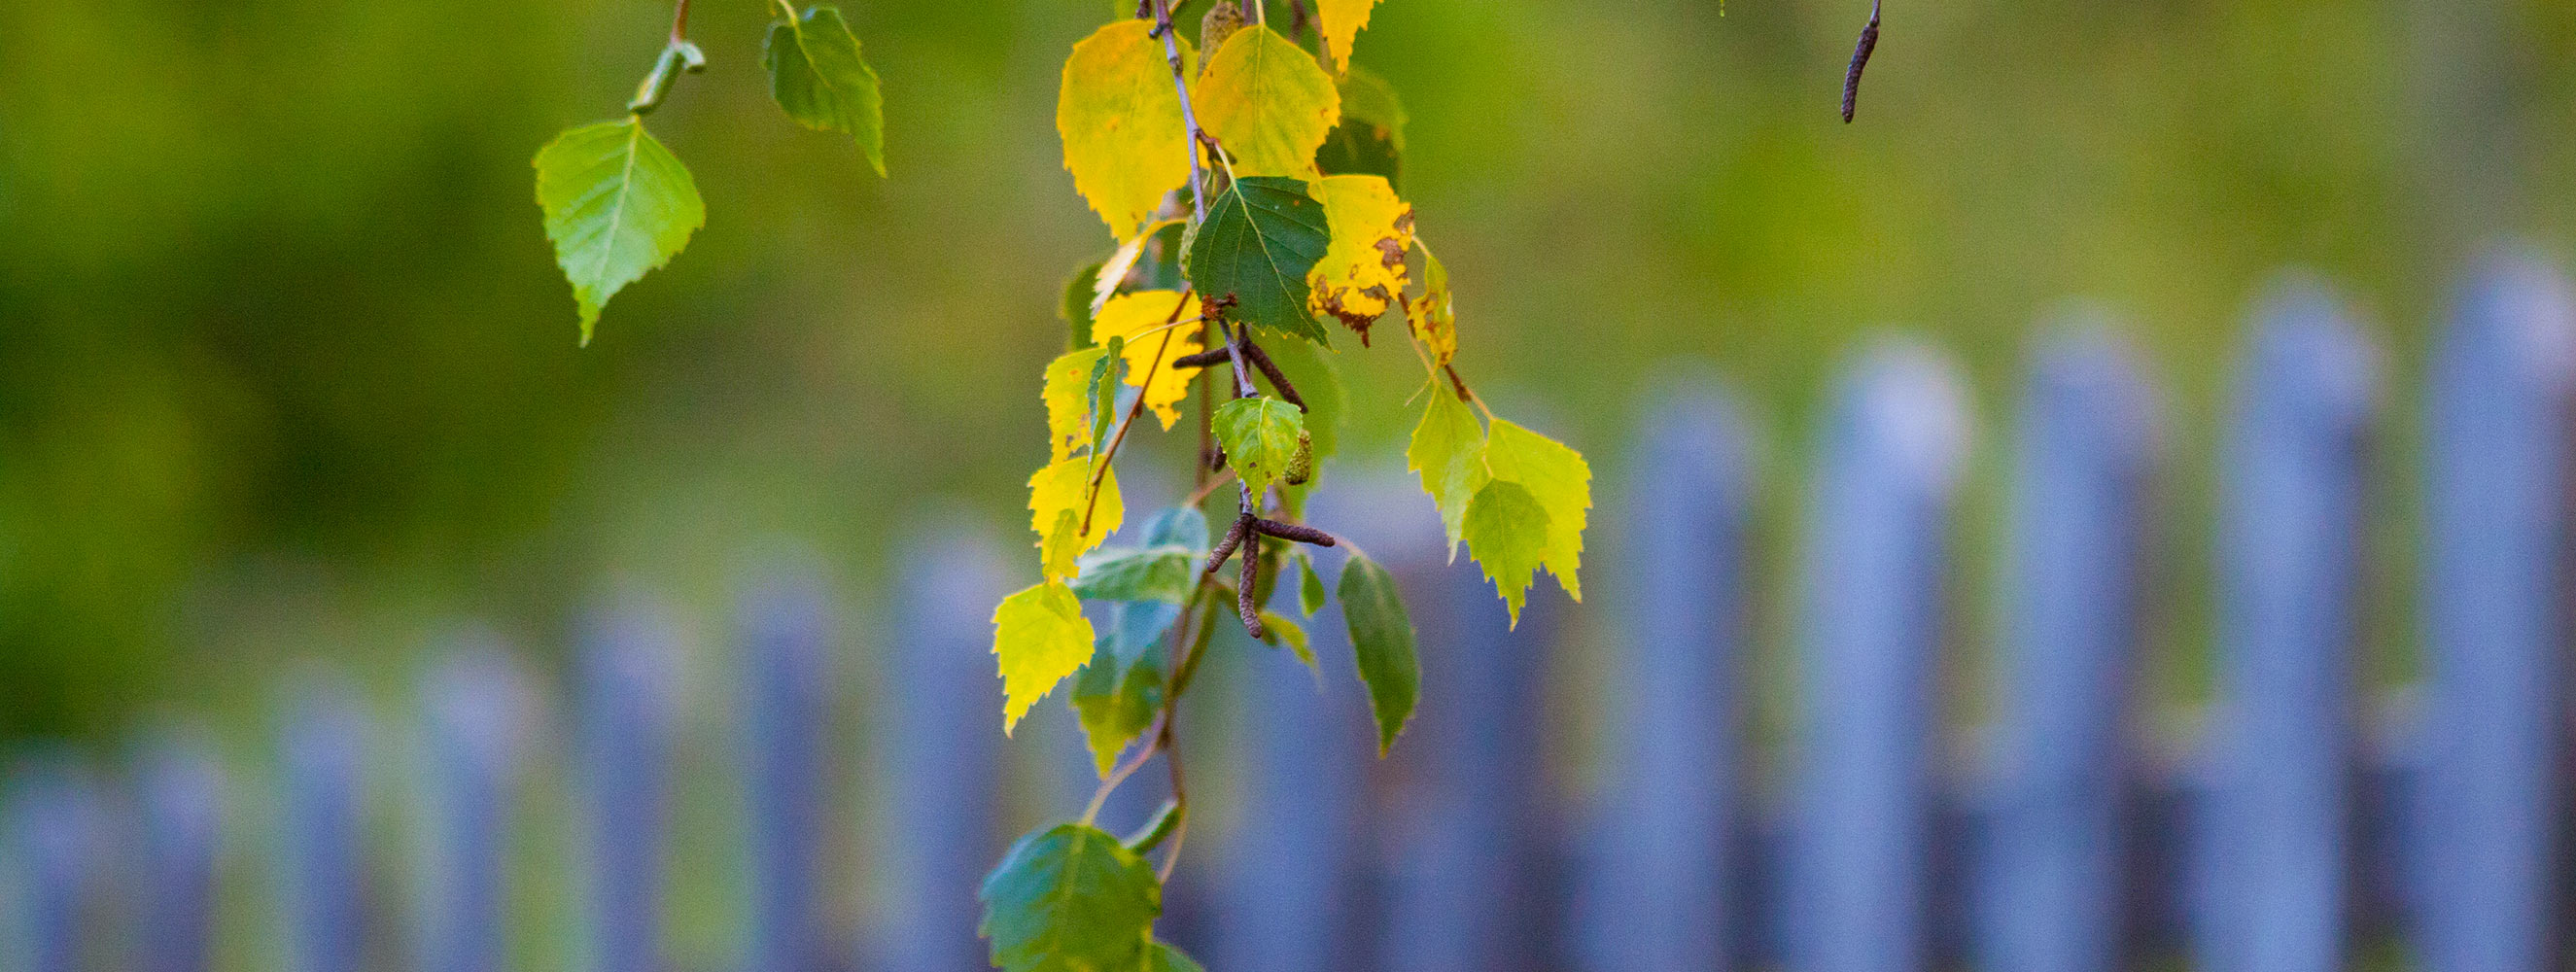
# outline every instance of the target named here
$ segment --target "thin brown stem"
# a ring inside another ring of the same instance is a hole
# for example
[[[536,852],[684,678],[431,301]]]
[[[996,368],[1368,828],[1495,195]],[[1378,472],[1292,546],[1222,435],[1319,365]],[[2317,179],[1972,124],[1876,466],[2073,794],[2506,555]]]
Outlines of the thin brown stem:
[[[687,44],[686,30],[690,7],[690,0],[676,0],[673,21],[669,37],[670,44],[675,45]]]
[[[1126,436],[1145,408],[1144,389],[1151,387],[1152,381],[1168,350],[1174,334],[1167,326],[1178,320],[1181,310],[1189,305],[1189,295],[1186,291],[1178,300],[1166,323],[1163,339],[1143,379],[1138,383],[1139,393],[1113,434],[1112,438],[1095,461],[1086,488],[1086,500],[1081,532],[1088,537],[1101,487]]]
[[[1160,36],[1165,49],[1189,140],[1186,149],[1188,155],[1193,208],[1192,221],[1196,222],[1204,218],[1206,210],[1204,181],[1198,143],[1205,136],[1197,121],[1171,17],[1171,0],[1151,0],[1156,25],[1154,29]]]

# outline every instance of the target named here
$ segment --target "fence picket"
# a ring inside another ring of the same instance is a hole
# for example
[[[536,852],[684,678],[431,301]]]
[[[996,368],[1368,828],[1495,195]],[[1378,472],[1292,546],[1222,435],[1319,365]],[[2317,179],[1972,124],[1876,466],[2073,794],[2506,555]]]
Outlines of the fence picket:
[[[27,972],[78,972],[89,967],[86,958],[104,876],[97,862],[107,848],[97,828],[100,800],[88,779],[66,754],[52,753],[23,762],[10,782],[7,797],[7,833],[16,903],[16,962]]]
[[[2417,951],[2434,972],[2528,972],[2561,967],[2565,846],[2568,598],[2571,591],[2570,438],[2576,427],[2576,311],[2563,278],[2525,257],[2490,260],[2464,295],[2438,351],[2430,383],[2424,587],[2428,672],[2425,773],[2416,838],[2426,866]]]
[[[1747,826],[1743,716],[1745,646],[1744,533],[1751,478],[1745,433],[1731,397],[1708,384],[1668,388],[1646,411],[1620,516],[1625,526],[1615,562],[1629,593],[1618,600],[1623,648],[1610,706],[1613,763],[1578,887],[1573,940],[1585,967],[1599,972],[1722,972],[1735,966],[1739,832]]]
[[[1232,759],[1241,780],[1236,790],[1237,813],[1230,833],[1208,853],[1220,860],[1213,875],[1213,940],[1208,966],[1246,972],[1362,972],[1371,968],[1377,930],[1369,903],[1374,846],[1370,843],[1369,770],[1376,757],[1371,718],[1355,668],[1344,622],[1336,604],[1301,622],[1323,671],[1313,674],[1279,651],[1256,647],[1235,666],[1242,704],[1236,706],[1238,734]],[[1356,504],[1329,491],[1315,497],[1309,521],[1340,529]],[[1418,503],[1420,498],[1383,483],[1336,480],[1336,488],[1383,502]],[[1326,582],[1339,576],[1342,551],[1310,550]],[[1274,593],[1273,610],[1294,618],[1295,590]]]
[[[2130,719],[2138,658],[2143,541],[2151,524],[2144,496],[2154,460],[2154,426],[2147,395],[2124,350],[2095,322],[2050,342],[2039,355],[2022,404],[2014,478],[2006,636],[1999,659],[2006,683],[1994,816],[1983,828],[1978,883],[1979,948],[1986,967],[2011,972],[2109,972],[2120,965],[2124,944],[2126,850],[2134,836],[2123,832],[2133,755]]]
[[[421,967],[428,972],[499,972],[505,965],[506,870],[523,741],[532,716],[530,690],[509,655],[487,635],[461,636],[424,683],[422,758],[426,761],[424,814],[422,918],[420,924]]]
[[[2357,647],[2356,588],[2362,555],[2363,485],[2372,421],[2375,363],[2368,347],[2323,291],[2302,284],[2276,294],[2258,314],[2250,357],[2242,364],[2224,460],[2220,521],[2219,690],[2207,752],[2214,785],[2199,813],[2195,870],[2203,883],[2194,937],[2201,966],[2214,972],[2329,972],[2346,963],[2353,896],[2357,759],[2353,659]]]
[[[624,600],[589,616],[579,637],[581,675],[580,732],[587,831],[589,957],[596,972],[660,972],[663,965],[662,915],[668,850],[671,760],[676,719],[675,651],[670,620],[644,600]]]
[[[281,812],[276,836],[280,853],[277,880],[286,942],[287,968],[293,972],[354,972],[365,967],[367,933],[373,921],[365,862],[369,859],[363,827],[364,772],[370,728],[352,687],[335,677],[314,677],[288,701],[289,714],[280,727],[278,745],[282,789]]]
[[[1392,819],[1400,821],[1384,920],[1384,967],[1409,972],[1509,972],[1560,967],[1558,879],[1561,853],[1541,766],[1547,738],[1566,727],[1551,722],[1543,691],[1547,657],[1568,598],[1543,574],[1532,588],[1516,632],[1492,587],[1465,558],[1447,564],[1432,508],[1417,497],[1388,504],[1413,515],[1413,530],[1390,524],[1346,528],[1360,536],[1385,537],[1368,545],[1398,578],[1417,620],[1423,692],[1411,730],[1389,762],[1405,779]]]
[[[1808,523],[1799,699],[1804,713],[1783,921],[1793,966],[1813,972],[1916,972],[1929,966],[1934,748],[1941,734],[1934,704],[1936,651],[1944,635],[1943,582],[1952,493],[1967,444],[1963,398],[1947,363],[1913,344],[1890,343],[1868,352],[1841,385],[1821,446]]]
[[[1003,849],[1000,818],[1003,737],[997,731],[1001,700],[988,617],[1007,590],[999,553],[978,531],[953,525],[897,562],[911,566],[902,583],[888,678],[881,680],[873,708],[885,715],[874,736],[885,746],[888,833],[880,845],[889,862],[888,900],[894,908],[878,926],[882,972],[986,968],[987,951],[976,934],[981,911],[975,896],[983,875]]]
[[[824,957],[818,932],[820,898],[816,862],[825,849],[827,731],[837,687],[830,658],[834,618],[818,567],[799,561],[772,562],[753,575],[737,599],[735,630],[740,649],[741,759],[744,767],[750,902],[744,972],[818,972]]]
[[[217,864],[224,812],[221,774],[209,753],[176,737],[156,740],[140,757],[136,782],[140,824],[137,941],[133,967],[144,972],[201,972],[208,967]]]

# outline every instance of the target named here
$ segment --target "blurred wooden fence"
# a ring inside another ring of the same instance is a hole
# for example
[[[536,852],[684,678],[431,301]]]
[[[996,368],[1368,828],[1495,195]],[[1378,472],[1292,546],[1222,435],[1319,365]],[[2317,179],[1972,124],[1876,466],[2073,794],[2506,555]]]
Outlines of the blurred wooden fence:
[[[1469,566],[1447,564],[1420,503],[1358,486],[1329,492],[1317,519],[1371,543],[1405,577],[1428,671],[1422,714],[1393,759],[1377,761],[1335,617],[1312,623],[1328,688],[1281,658],[1240,666],[1230,728],[1202,764],[1232,766],[1223,834],[1191,840],[1164,919],[1170,936],[1220,972],[1515,972],[1519,970],[2108,970],[2163,955],[2218,972],[2316,972],[2353,966],[2371,941],[2440,972],[2526,972],[2563,967],[2569,896],[2569,686],[2576,312],[2563,281],[2534,263],[2502,258],[2481,268],[2436,339],[2419,418],[2384,414],[2388,365],[2321,291],[2289,286],[2255,312],[2226,413],[2213,550],[2173,546],[2158,395],[2107,330],[2061,329],[2034,356],[2005,445],[2004,556],[1991,725],[1973,736],[1948,729],[1946,657],[1962,637],[1951,557],[1971,423],[1958,378],[1937,352],[1895,341],[1864,350],[1842,374],[1803,483],[1792,746],[1763,762],[1748,743],[1753,446],[1721,389],[1676,384],[1648,406],[1625,481],[1600,489],[1612,524],[1593,545],[1607,639],[1558,639],[1572,606],[1541,597],[1517,634]],[[501,970],[515,919],[508,866],[531,750],[561,741],[581,823],[580,964],[600,972],[661,972],[664,950],[678,718],[671,627],[639,601],[609,606],[580,633],[569,731],[551,734],[528,676],[489,638],[462,635],[421,683],[406,754],[389,756],[351,686],[313,677],[287,694],[267,797],[246,801],[196,740],[155,736],[112,773],[41,755],[20,759],[7,787],[5,970],[206,969],[222,867],[259,868],[289,972]],[[733,787],[741,788],[741,970],[981,969],[973,888],[1009,838],[1007,774],[984,617],[1006,582],[991,546],[947,537],[912,552],[884,650],[862,673],[838,669],[828,599],[810,571],[780,570],[749,583],[736,612]],[[2216,695],[2187,739],[2151,729],[2140,665],[2169,606],[2164,564],[2203,555],[2217,563]],[[2369,617],[2393,588],[2414,592],[2424,676],[2402,701],[2368,697],[2356,676]],[[1546,768],[1586,706],[1548,680],[1572,669],[1608,671],[1607,762],[1597,796],[1571,800]],[[835,711],[867,696],[878,814],[840,807]],[[825,848],[865,847],[877,905],[861,927],[831,927]],[[2408,475],[2421,502],[2413,583],[2372,582],[2397,479]],[[393,784],[416,838],[406,857],[371,845],[364,789]],[[2378,460],[2386,425],[2421,422],[2424,465],[2410,473]],[[1069,737],[1061,780],[1041,786],[1070,814],[1092,782]],[[1119,826],[1159,799],[1147,772],[1107,814]]]

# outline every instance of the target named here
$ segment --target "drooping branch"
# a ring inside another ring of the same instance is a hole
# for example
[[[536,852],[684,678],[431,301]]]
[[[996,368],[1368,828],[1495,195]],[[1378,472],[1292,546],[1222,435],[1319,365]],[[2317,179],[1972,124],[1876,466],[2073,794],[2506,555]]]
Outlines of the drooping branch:
[[[1240,341],[1242,352],[1271,383],[1283,399],[1298,407],[1302,413],[1307,410],[1306,404],[1293,385],[1271,357],[1247,336]],[[1174,359],[1175,367],[1206,368],[1231,361],[1234,352],[1228,348],[1217,348]]]
[[[1203,219],[1206,212],[1204,177],[1200,161],[1199,143],[1206,138],[1197,121],[1171,17],[1171,0],[1150,0],[1156,23],[1153,29],[1164,45],[1189,141],[1185,149],[1188,154],[1193,210],[1191,218],[1193,222]]]

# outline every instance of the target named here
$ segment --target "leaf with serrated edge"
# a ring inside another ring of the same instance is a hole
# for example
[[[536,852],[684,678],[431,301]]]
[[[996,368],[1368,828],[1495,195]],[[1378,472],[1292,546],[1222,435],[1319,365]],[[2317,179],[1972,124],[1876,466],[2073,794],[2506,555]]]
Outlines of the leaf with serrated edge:
[[[1486,435],[1472,412],[1443,386],[1428,390],[1429,404],[1412,434],[1406,453],[1408,469],[1418,475],[1424,491],[1435,501],[1449,542],[1450,559],[1454,561],[1468,506],[1490,478],[1485,459]]]
[[[1104,358],[1103,349],[1094,347],[1070,352],[1057,358],[1046,368],[1041,399],[1046,406],[1051,462],[1059,462],[1071,457],[1076,447],[1084,445],[1086,428],[1090,423],[1089,383],[1097,366]]]
[[[1192,91],[1200,124],[1233,158],[1233,171],[1240,176],[1312,176],[1316,152],[1340,117],[1340,97],[1331,76],[1293,42],[1266,27],[1252,26],[1235,33],[1210,55],[1206,68]]]
[[[1346,561],[1336,587],[1359,676],[1367,688],[1381,743],[1381,756],[1389,751],[1414,711],[1420,685],[1420,670],[1415,648],[1415,634],[1393,577],[1372,560],[1355,552]]]
[[[1305,426],[1311,437],[1318,482],[1323,462],[1338,453],[1339,435],[1349,410],[1349,396],[1337,365],[1338,353],[1306,342],[1286,341],[1267,344],[1265,350],[1299,391],[1305,403]]]
[[[1202,350],[1201,323],[1177,324],[1191,318],[1188,295],[1174,291],[1154,290],[1113,296],[1094,318],[1093,338],[1104,343],[1113,338],[1125,338],[1126,384],[1142,389],[1145,404],[1168,431],[1179,418],[1178,405],[1188,397],[1189,385],[1199,369],[1178,367],[1173,361]]]
[[[762,59],[771,76],[773,98],[796,121],[813,130],[839,130],[852,136],[878,175],[884,177],[882,101],[878,77],[862,57],[860,43],[836,7],[815,5],[796,18],[772,22]]]
[[[1421,294],[1406,298],[1405,309],[1410,331],[1428,349],[1435,364],[1447,365],[1454,359],[1458,346],[1453,297],[1446,268],[1426,245],[1421,248],[1424,260],[1423,287]]]
[[[1397,196],[1385,178],[1373,175],[1342,175],[1323,178],[1313,185],[1313,195],[1325,209],[1330,237],[1327,251],[1309,274],[1309,310],[1317,315],[1330,314],[1359,333],[1366,344],[1369,325],[1401,298],[1408,285],[1406,256],[1412,245],[1414,220],[1412,207]]]
[[[1154,941],[1148,946],[1147,963],[1144,972],[1205,972],[1201,965],[1184,953],[1165,943]]]
[[[1575,601],[1582,599],[1578,571],[1591,500],[1590,489],[1591,474],[1586,461],[1576,450],[1506,420],[1496,419],[1489,432],[1487,462],[1495,478],[1522,484],[1548,513],[1548,527],[1543,564]]]
[[[1159,601],[1175,604],[1185,603],[1196,580],[1194,568],[1198,550],[1172,545],[1140,549],[1120,547],[1098,550],[1079,559],[1079,572],[1072,585],[1077,594],[1086,599],[1132,601]]]
[[[1093,653],[1095,632],[1072,591],[1059,581],[1048,581],[1012,594],[999,605],[991,618],[995,628],[994,649],[1006,695],[1004,714],[1006,736],[1041,697],[1089,661]]]
[[[1186,184],[1189,176],[1189,144],[1169,64],[1149,20],[1123,19],[1108,24],[1075,45],[1063,68],[1056,123],[1064,146],[1065,162],[1080,192],[1118,240],[1130,240],[1167,193]],[[1177,40],[1186,63],[1192,56],[1190,44]]]
[[[1287,618],[1264,609],[1257,614],[1265,631],[1264,641],[1272,645],[1289,649],[1297,659],[1320,679],[1321,673],[1319,663],[1311,648],[1309,638],[1302,626]]]
[[[1367,25],[1377,0],[1317,0],[1316,13],[1325,51],[1332,60],[1337,71],[1347,68],[1356,35]]]
[[[1071,576],[1075,557],[1094,548],[1123,523],[1123,504],[1114,469],[1104,470],[1096,503],[1087,500],[1091,463],[1085,458],[1073,458],[1051,464],[1030,477],[1031,529],[1039,534],[1042,563],[1051,579]],[[1091,506],[1089,530],[1079,527],[1086,507]],[[1062,519],[1068,512],[1075,520],[1068,526]]]
[[[1070,703],[1084,732],[1098,772],[1104,778],[1111,772],[1118,754],[1149,728],[1163,698],[1162,667],[1158,651],[1151,663],[1128,664],[1097,646],[1092,661],[1075,674]]]
[[[1210,420],[1214,436],[1226,452],[1228,462],[1257,499],[1269,485],[1281,479],[1295,455],[1300,439],[1305,436],[1302,412],[1296,406],[1276,398],[1260,397],[1231,400],[1217,409]]]
[[[985,908],[978,932],[991,941],[991,962],[1006,972],[1111,972],[1136,968],[1145,961],[1150,926],[1161,910],[1161,887],[1151,866],[1111,835],[1087,824],[1065,823],[1021,838],[984,881],[978,895]]]
[[[1464,543],[1508,607],[1512,625],[1515,629],[1529,589],[1546,553],[1549,525],[1547,509],[1525,487],[1516,482],[1498,479],[1484,485],[1470,504],[1463,525]]]
[[[603,306],[616,292],[680,252],[705,219],[703,202],[686,167],[646,131],[639,116],[566,130],[535,155],[536,197],[545,214],[545,230],[578,303],[582,345],[588,345]]]
[[[1125,338],[1113,337],[1098,346],[1102,353],[1096,357],[1092,371],[1088,377],[1086,406],[1089,417],[1089,434],[1086,444],[1088,454],[1095,463],[1104,458],[1105,446],[1115,422],[1117,394],[1125,373]]]
[[[1186,265],[1192,283],[1203,297],[1236,297],[1233,317],[1261,330],[1329,345],[1327,333],[1309,313],[1307,276],[1329,247],[1329,228],[1323,210],[1300,180],[1271,177],[1244,177],[1212,200],[1207,217],[1187,239]]]

